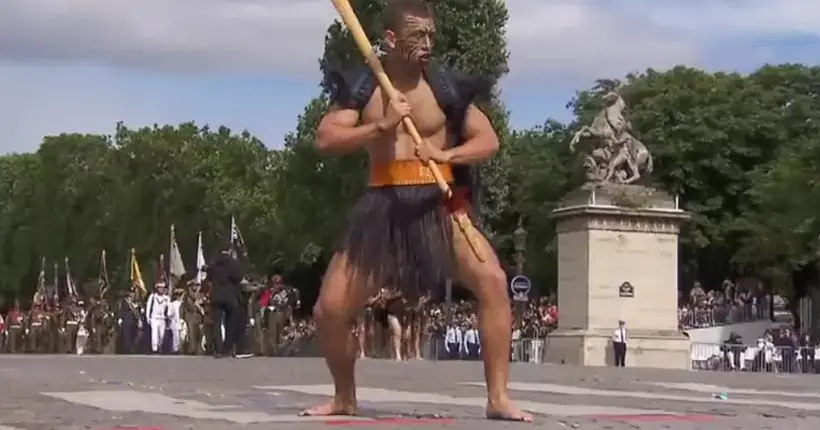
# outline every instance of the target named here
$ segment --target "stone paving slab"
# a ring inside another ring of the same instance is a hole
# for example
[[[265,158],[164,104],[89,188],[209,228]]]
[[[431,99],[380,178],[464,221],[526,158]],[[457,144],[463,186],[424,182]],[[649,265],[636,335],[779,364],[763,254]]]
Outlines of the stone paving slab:
[[[117,429],[150,430],[297,429],[434,428],[484,430],[504,428],[655,429],[685,430],[692,429],[820,429],[820,378],[816,375],[789,375],[594,368],[559,365],[514,364],[511,370],[511,392],[520,406],[537,414],[536,424],[490,422],[483,419],[484,392],[480,362],[405,362],[365,360],[358,364],[359,393],[362,416],[353,418],[307,418],[295,416],[300,410],[322,400],[333,391],[322,359],[292,358],[214,359],[207,357],[75,356],[0,356],[0,430],[110,430]],[[727,393],[727,400],[714,399],[716,393]]]

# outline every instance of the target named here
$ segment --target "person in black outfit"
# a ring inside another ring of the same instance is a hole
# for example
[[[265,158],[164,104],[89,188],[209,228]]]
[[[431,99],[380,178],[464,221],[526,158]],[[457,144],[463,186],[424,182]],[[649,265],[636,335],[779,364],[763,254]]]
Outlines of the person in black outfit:
[[[117,320],[120,330],[121,351],[125,354],[133,354],[137,352],[137,341],[142,324],[142,320],[138,306],[134,298],[134,290],[128,290],[120,303],[117,313]]]
[[[805,334],[800,342],[801,370],[804,373],[815,373],[816,371],[815,365],[816,351],[815,345],[810,334]]]
[[[240,338],[239,330],[244,330],[240,283],[242,279],[240,267],[232,251],[232,246],[229,242],[221,247],[220,252],[208,266],[206,270],[208,280],[211,286],[211,308],[213,323],[214,356],[218,358],[233,354],[236,341]],[[224,322],[225,328],[225,335],[223,340],[221,326]]]
[[[724,356],[725,369],[736,370],[741,370],[741,360],[746,349],[743,345],[742,338],[739,334],[733,331],[725,342],[721,348]]]

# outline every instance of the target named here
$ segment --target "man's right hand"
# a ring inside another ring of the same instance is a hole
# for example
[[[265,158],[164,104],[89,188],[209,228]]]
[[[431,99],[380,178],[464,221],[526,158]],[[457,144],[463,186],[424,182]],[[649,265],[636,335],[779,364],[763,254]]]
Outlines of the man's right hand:
[[[396,99],[389,102],[387,107],[384,119],[379,124],[379,128],[384,131],[393,131],[405,117],[411,116],[411,108],[409,103],[404,95],[399,94]]]

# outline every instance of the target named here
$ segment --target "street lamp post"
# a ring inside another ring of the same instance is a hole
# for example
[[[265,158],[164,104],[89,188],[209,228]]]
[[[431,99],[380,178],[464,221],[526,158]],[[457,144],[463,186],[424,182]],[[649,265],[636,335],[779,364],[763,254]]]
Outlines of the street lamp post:
[[[524,270],[527,232],[523,227],[523,220],[519,216],[518,225],[513,234],[514,249],[516,254],[516,275],[523,275]]]
[[[513,233],[513,243],[515,252],[516,264],[516,276],[523,276],[524,272],[526,244],[527,238],[527,232],[523,226],[523,221],[522,217],[519,217],[517,229]],[[516,320],[519,325],[522,323],[523,315],[525,311],[526,303],[525,301],[515,300],[515,314]]]

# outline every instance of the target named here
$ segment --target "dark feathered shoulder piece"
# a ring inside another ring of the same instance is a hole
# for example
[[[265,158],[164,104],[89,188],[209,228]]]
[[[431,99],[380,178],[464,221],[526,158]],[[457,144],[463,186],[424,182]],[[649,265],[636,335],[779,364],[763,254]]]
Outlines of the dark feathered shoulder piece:
[[[343,108],[361,110],[368,102],[378,84],[372,72],[368,66],[363,65],[361,66],[345,70],[337,68],[330,68],[326,69],[322,84],[323,88],[327,91],[331,101]]]
[[[464,109],[472,103],[484,103],[489,102],[492,98],[493,84],[490,79],[469,75],[451,68],[436,66],[429,66],[427,73],[428,77],[440,101],[447,101],[447,103],[439,103],[445,105],[452,105],[458,109]]]

